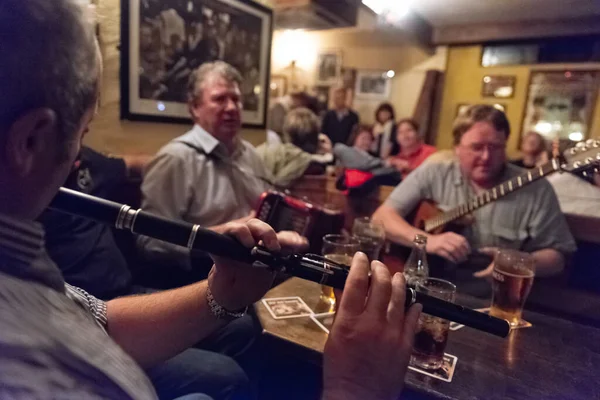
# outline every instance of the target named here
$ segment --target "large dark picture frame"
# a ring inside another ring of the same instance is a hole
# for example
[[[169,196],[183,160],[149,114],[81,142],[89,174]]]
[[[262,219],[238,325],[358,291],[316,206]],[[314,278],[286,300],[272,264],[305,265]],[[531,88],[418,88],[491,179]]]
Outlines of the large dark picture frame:
[[[241,87],[244,105],[242,120],[245,127],[265,128],[269,93],[270,60],[273,16],[270,9],[250,0],[121,0],[121,119],[142,121],[180,123],[191,123],[187,103],[187,84],[190,73],[204,62],[222,60],[236,67],[244,77]]]

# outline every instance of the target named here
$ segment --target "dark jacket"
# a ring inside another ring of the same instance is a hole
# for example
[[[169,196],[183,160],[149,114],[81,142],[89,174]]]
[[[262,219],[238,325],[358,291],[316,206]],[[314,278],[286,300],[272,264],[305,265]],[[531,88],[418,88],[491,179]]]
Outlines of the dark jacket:
[[[348,141],[353,130],[359,123],[359,116],[353,110],[348,110],[348,112],[340,121],[335,110],[329,110],[324,116],[322,124],[321,132],[329,137],[333,144],[339,143],[348,144]]]

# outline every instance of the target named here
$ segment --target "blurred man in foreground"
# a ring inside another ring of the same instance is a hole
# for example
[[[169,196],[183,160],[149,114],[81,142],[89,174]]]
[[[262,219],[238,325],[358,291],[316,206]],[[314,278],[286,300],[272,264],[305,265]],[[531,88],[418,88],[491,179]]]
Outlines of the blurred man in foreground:
[[[4,0],[0,5],[0,120],[0,311],[0,398],[110,398],[154,399],[156,394],[140,367],[149,367],[172,357],[244,313],[245,309],[263,296],[273,282],[273,273],[250,270],[246,266],[216,258],[208,280],[178,289],[156,294],[120,298],[106,303],[77,288],[66,285],[58,269],[45,254],[43,230],[33,221],[47,206],[67,177],[80,148],[82,138],[95,113],[101,70],[101,61],[90,18],[75,0]],[[419,311],[418,305],[404,315],[405,285],[400,274],[392,278],[382,264],[374,262],[369,286],[367,258],[359,254],[354,260],[337,319],[326,347],[324,399],[396,399],[401,390]],[[295,234],[276,234],[269,226],[257,220],[226,225],[222,229],[249,248],[261,241],[270,251],[281,251],[284,246],[296,251],[306,243]],[[199,393],[194,399],[208,399]]]

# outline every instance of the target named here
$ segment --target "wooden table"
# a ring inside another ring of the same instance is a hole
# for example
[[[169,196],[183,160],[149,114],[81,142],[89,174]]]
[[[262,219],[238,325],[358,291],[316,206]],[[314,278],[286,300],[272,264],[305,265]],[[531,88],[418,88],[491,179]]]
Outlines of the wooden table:
[[[410,390],[433,398],[452,399],[512,399],[519,400],[536,399],[600,399],[600,382],[596,381],[600,374],[600,330],[532,312],[524,312],[524,318],[532,323],[534,327],[513,331],[506,340],[468,328],[450,332],[446,352],[459,357],[452,383],[447,383],[409,370],[406,377],[406,387]],[[327,334],[318,328],[309,317],[278,320],[272,318],[260,301],[255,306],[265,335],[273,345],[311,362],[320,363]],[[320,286],[297,278],[293,278],[270,290],[266,297],[300,296],[317,313],[326,307],[319,302]],[[475,308],[486,307],[489,303],[476,299],[459,296],[458,303]]]

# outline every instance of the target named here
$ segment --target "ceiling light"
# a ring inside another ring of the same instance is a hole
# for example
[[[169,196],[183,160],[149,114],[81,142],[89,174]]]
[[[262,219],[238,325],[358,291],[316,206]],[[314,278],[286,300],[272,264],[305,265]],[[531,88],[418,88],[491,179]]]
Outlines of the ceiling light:
[[[370,8],[374,12],[379,15],[385,16],[389,18],[398,18],[403,17],[409,13],[413,0],[362,0],[363,4]]]
[[[386,74],[387,78],[394,78],[395,74],[395,71],[391,70],[388,70]]]

